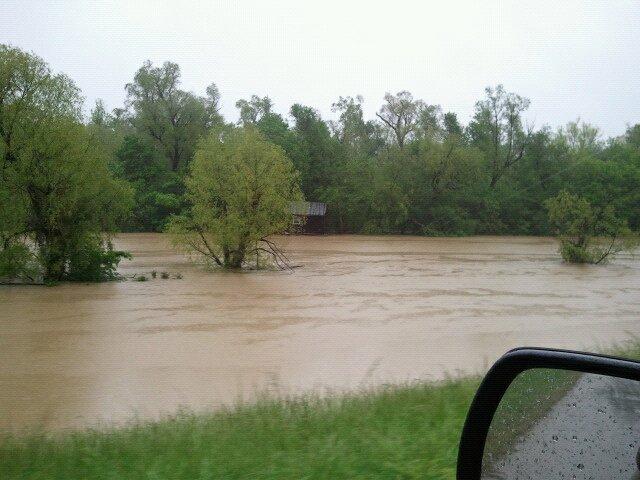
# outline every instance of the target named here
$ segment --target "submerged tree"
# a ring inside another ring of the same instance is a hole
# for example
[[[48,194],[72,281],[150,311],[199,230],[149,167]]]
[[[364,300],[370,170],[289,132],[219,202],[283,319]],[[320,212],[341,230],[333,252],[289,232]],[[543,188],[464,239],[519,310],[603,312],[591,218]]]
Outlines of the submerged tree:
[[[557,196],[547,200],[546,205],[551,223],[557,230],[560,241],[560,252],[564,260],[571,263],[591,263],[598,264],[619,252],[631,249],[637,245],[637,240],[627,226],[626,222],[616,217],[612,206],[608,205],[603,208],[594,207],[584,198],[563,191]]]
[[[256,259],[256,267],[260,266],[260,255],[266,256],[282,269],[289,264],[283,253],[268,236],[282,232],[291,225],[290,202],[301,198],[297,173],[281,148],[268,142],[255,128],[246,127],[214,132],[200,142],[186,180],[188,199],[192,206],[186,214],[172,217],[168,229],[173,235],[176,244],[183,247],[189,252],[202,255],[211,263],[227,269],[237,269],[242,267],[249,256]]]
[[[37,274],[46,281],[71,280],[100,280],[115,277],[115,267],[124,252],[115,252],[102,232],[113,230],[130,205],[131,194],[129,187],[111,176],[104,153],[87,128],[81,123],[79,90],[67,76],[53,74],[46,63],[38,57],[15,48],[0,46],[0,197],[2,204],[0,220],[0,277],[22,277],[32,281]]]
[[[27,231],[28,209],[26,198],[20,194],[16,185],[7,181],[6,176],[0,180],[0,279],[21,279],[33,281],[38,274],[39,270],[35,256],[24,240]]]

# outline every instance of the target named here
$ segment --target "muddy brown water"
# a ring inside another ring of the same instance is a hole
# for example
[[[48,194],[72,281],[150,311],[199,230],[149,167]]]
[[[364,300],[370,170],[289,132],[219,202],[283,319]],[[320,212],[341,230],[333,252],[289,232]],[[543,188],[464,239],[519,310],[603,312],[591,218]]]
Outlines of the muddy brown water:
[[[586,349],[597,349],[640,333],[640,259],[627,255],[606,266],[573,266],[560,263],[553,239],[520,237],[425,238],[421,237],[331,236],[282,237],[281,242],[298,268],[293,272],[224,273],[207,271],[174,252],[165,236],[158,234],[127,234],[117,237],[117,246],[131,251],[135,258],[120,265],[123,275],[161,270],[184,275],[182,279],[116,282],[100,284],[65,284],[54,287],[0,286],[0,431],[51,430],[123,423],[133,418],[156,418],[184,407],[198,411],[254,399],[257,394],[294,395],[311,391],[328,393],[417,380],[433,380],[456,374],[482,372],[508,348],[525,345]]]

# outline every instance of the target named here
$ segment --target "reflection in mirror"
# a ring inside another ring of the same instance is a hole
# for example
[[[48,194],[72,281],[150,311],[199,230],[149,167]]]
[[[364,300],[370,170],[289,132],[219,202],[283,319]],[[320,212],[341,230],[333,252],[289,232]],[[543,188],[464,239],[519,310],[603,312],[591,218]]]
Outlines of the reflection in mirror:
[[[493,419],[484,450],[482,480],[577,479],[599,479],[640,480],[640,460],[638,451],[640,446],[640,382],[612,377],[549,369],[531,369],[520,374],[509,387]]]

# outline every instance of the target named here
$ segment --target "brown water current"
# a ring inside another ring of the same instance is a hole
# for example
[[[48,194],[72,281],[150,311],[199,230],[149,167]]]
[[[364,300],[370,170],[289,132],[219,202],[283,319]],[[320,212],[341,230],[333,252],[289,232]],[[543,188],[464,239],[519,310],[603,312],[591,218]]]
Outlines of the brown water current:
[[[577,266],[560,263],[553,239],[524,237],[488,237],[448,238],[349,236],[284,237],[279,240],[297,267],[293,272],[262,272],[228,273],[207,271],[174,252],[165,236],[158,234],[120,234],[116,246],[132,251],[135,259],[121,263],[121,273],[128,275],[156,270],[183,274],[183,279],[157,279],[96,284],[64,284],[54,287],[0,286],[0,432],[39,428],[50,430],[126,422],[132,418],[156,418],[184,407],[197,411],[254,399],[257,393],[287,395],[312,391],[326,393],[407,381],[440,379],[449,374],[482,372],[507,349],[523,345],[595,350],[640,333],[640,259],[626,255],[605,266]]]

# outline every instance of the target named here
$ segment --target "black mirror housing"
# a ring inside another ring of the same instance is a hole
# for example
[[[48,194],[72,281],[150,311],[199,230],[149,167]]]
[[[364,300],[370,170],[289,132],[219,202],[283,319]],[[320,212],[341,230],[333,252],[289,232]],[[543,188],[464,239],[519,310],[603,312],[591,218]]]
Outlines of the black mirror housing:
[[[640,381],[640,362],[615,357],[572,351],[526,347],[512,350],[503,355],[492,367],[486,375],[476,393],[467,415],[460,440],[457,465],[457,480],[481,480],[483,456],[488,433],[495,414],[506,391],[519,374],[532,369],[555,369],[602,375],[630,380]],[[637,460],[640,465],[640,452]]]

